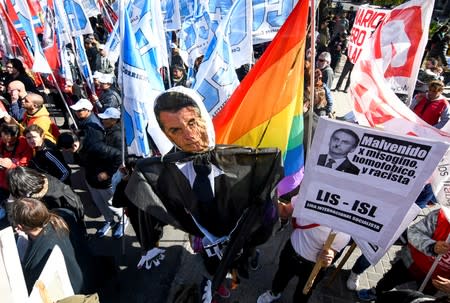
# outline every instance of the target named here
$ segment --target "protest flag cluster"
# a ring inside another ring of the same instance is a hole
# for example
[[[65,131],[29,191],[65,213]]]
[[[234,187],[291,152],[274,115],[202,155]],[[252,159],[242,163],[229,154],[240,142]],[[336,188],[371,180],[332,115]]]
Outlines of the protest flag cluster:
[[[285,173],[286,178],[280,190],[281,194],[288,192],[296,187],[301,181],[301,170],[303,166],[303,87],[304,57],[308,8],[307,1],[300,1],[260,59],[250,71],[220,111],[214,116],[213,121],[215,126],[217,142],[257,147],[276,146],[283,152]]]

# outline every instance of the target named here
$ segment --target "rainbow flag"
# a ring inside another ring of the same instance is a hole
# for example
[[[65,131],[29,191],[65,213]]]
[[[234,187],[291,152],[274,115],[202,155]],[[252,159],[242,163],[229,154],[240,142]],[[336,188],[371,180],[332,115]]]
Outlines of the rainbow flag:
[[[298,186],[303,176],[304,157],[303,152],[303,96],[304,74],[304,56],[306,36],[306,28],[308,16],[308,1],[300,0],[267,49],[234,92],[223,108],[213,119],[216,135],[216,143],[233,144],[256,147],[278,147],[283,153],[285,176],[278,189],[280,195],[286,193]]]

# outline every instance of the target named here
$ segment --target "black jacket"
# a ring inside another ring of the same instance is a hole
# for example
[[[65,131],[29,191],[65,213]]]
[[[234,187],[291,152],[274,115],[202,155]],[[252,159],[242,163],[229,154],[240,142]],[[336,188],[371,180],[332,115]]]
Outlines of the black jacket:
[[[44,202],[49,209],[61,208],[65,208],[71,210],[76,216],[79,220],[83,221],[84,212],[84,208],[80,198],[72,189],[71,187],[50,175],[46,175],[48,182],[48,188],[47,192],[41,200]]]

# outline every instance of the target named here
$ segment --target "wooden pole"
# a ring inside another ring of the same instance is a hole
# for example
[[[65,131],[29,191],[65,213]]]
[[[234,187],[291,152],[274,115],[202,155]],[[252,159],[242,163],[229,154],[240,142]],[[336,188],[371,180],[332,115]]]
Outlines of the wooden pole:
[[[314,283],[316,277],[320,271],[323,266],[322,260],[318,260],[315,265],[303,289],[303,294],[308,294]],[[323,247],[323,250],[328,250],[330,247],[336,236],[336,232],[330,232],[326,241]]]
[[[348,260],[351,255],[357,246],[355,242],[353,242],[350,247],[347,251],[343,258],[337,267],[333,272],[326,286],[326,287],[330,287],[331,285],[334,281],[337,275]]]

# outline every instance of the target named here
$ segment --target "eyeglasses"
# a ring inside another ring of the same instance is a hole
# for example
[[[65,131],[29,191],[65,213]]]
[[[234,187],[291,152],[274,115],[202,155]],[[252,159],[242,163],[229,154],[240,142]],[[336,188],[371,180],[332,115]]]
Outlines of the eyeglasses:
[[[318,61],[319,62],[327,62],[327,60],[319,58]]]

